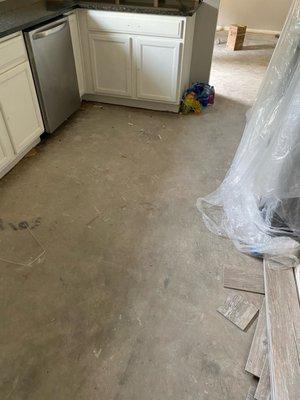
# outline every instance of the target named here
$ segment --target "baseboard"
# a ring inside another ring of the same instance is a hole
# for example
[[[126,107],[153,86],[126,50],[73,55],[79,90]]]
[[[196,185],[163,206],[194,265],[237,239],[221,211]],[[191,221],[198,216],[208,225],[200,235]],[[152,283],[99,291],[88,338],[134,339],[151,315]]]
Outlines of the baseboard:
[[[132,99],[118,97],[118,98],[110,96],[101,95],[93,94],[85,94],[82,98],[87,101],[92,101],[111,104],[117,105],[121,105],[131,107],[147,109],[159,111],[167,111],[175,113],[178,113],[180,105],[178,104],[163,103],[151,101],[144,101]]]
[[[265,30],[260,29],[250,28],[247,27],[247,33],[267,34],[270,35],[280,35],[281,31]],[[218,25],[217,27],[217,31],[227,31],[229,30],[229,26],[222,26]]]
[[[274,35],[280,35],[281,33],[281,31],[265,30],[256,29],[252,28],[247,28],[247,32],[252,33],[265,34],[272,35],[276,36]]]
[[[31,143],[19,154],[6,166],[0,171],[0,178],[1,178],[11,170],[26,154],[40,142],[40,137],[38,137]]]

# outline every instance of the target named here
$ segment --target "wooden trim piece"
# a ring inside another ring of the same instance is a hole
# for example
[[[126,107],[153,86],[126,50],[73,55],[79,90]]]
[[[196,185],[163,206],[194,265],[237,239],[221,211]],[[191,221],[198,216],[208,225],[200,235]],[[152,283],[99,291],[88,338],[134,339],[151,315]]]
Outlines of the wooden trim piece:
[[[292,268],[285,268],[282,264],[278,263],[274,260],[269,259],[264,261],[264,269],[266,297],[267,333],[269,348],[269,354],[271,390],[272,400],[295,400],[299,399],[300,389],[300,366],[299,362],[300,348],[300,310],[295,280]]]
[[[262,372],[268,348],[267,342],[266,321],[266,314],[265,301],[264,301],[260,310],[259,314],[256,328],[253,339],[248,358],[245,369],[248,372],[260,378]]]
[[[299,303],[300,301],[300,265],[297,265],[294,270],[295,276],[296,285],[297,289]]]
[[[264,294],[264,287],[263,266],[260,264],[256,264],[250,267],[246,266],[225,266],[224,269],[223,281],[224,287],[240,290],[258,293]]]
[[[254,397],[257,400],[270,400],[271,393],[270,390],[270,379],[269,362],[268,357],[265,357],[264,365],[263,368],[261,372],[261,376],[256,389]]]
[[[248,393],[247,394],[246,400],[254,400],[255,398],[254,399],[255,390],[256,390],[255,386],[251,386],[249,389]]]
[[[247,33],[252,33],[265,34],[274,35],[281,34],[281,31],[273,30],[266,30],[262,29],[250,28],[247,27]],[[217,30],[220,31],[228,31],[230,27],[231,26],[219,26],[221,25],[217,26]]]
[[[254,319],[259,311],[257,307],[253,304],[247,301],[243,296],[236,294],[231,294],[226,300],[224,305],[221,306],[216,310],[220,313],[226,318],[240,328],[240,329],[245,330],[248,326]]]

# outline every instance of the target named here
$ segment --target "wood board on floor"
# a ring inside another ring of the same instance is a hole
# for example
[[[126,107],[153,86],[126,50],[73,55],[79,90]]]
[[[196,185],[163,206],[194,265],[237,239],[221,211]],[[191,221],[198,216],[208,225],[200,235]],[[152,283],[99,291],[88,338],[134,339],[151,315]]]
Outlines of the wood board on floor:
[[[279,263],[273,260],[264,260],[264,270],[266,297],[267,333],[269,348],[270,380],[271,384],[271,394],[272,400],[298,400],[300,392],[300,367],[299,363],[300,345],[300,310],[295,280],[294,273],[292,268],[285,268]]]
[[[298,295],[298,299],[300,302],[300,265],[297,265],[294,270],[296,283]]]
[[[223,281],[224,287],[252,292],[264,294],[264,285],[263,268],[262,264],[256,264],[250,267],[248,266],[224,266]]]
[[[265,360],[263,368],[261,372],[261,376],[256,389],[254,397],[257,400],[270,400],[271,393],[270,390],[270,379],[269,362],[268,357],[265,357]]]
[[[251,386],[249,389],[248,393],[247,394],[246,400],[253,400],[255,399],[254,396],[256,390],[255,386]]]
[[[258,308],[254,305],[246,300],[243,296],[234,293],[228,296],[226,300],[224,305],[221,306],[216,310],[220,313],[226,318],[240,328],[240,329],[245,330],[248,326],[254,319],[258,312]]]
[[[257,323],[254,335],[249,354],[245,368],[245,370],[255,376],[260,377],[264,364],[268,348],[267,342],[266,321],[266,313],[265,302],[264,300],[261,309],[260,309]]]

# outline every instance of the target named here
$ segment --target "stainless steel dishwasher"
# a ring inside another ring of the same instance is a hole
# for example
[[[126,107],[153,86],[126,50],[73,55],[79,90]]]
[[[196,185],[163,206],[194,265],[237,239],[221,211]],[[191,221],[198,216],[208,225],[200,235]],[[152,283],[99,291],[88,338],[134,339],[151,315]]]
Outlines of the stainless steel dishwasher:
[[[36,87],[45,127],[46,133],[51,133],[72,114],[80,107],[80,98],[77,79],[68,18],[61,18],[45,25],[40,26],[25,32],[25,39],[29,55],[30,62]]]

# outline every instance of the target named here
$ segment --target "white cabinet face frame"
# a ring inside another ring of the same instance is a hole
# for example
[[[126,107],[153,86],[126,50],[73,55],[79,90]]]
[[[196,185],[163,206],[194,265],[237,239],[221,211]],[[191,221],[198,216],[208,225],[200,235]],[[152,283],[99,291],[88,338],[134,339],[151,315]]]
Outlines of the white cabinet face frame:
[[[74,56],[78,83],[79,91],[81,96],[83,95],[85,91],[84,82],[84,78],[82,58],[81,49],[81,42],[80,37],[77,17],[77,13],[73,13],[68,16],[70,30]]]
[[[126,34],[107,34],[89,33],[89,42],[91,61],[91,66],[93,78],[93,84],[95,93],[100,93],[113,96],[122,96],[131,97],[132,93],[132,81],[131,77],[132,71],[132,37]]]
[[[182,43],[178,41],[170,39],[135,37],[135,44],[136,96],[139,99],[178,103],[178,88],[180,65],[181,65],[180,56]]]
[[[13,159],[14,155],[13,149],[10,141],[8,132],[6,124],[4,117],[4,114],[0,103],[0,170],[10,163],[11,160]]]
[[[38,137],[44,131],[42,119],[37,98],[29,64],[28,62],[25,62],[0,75],[0,101],[3,119],[11,141],[15,154],[19,154]]]

